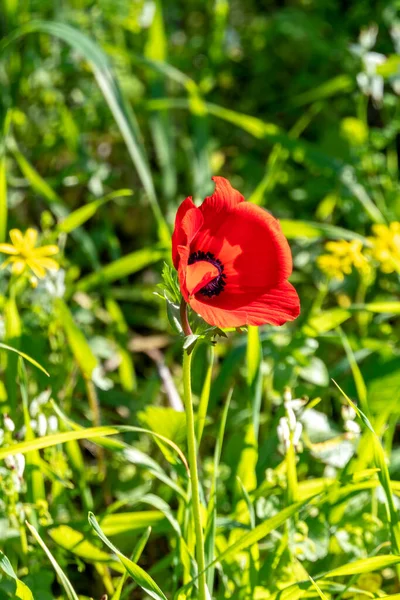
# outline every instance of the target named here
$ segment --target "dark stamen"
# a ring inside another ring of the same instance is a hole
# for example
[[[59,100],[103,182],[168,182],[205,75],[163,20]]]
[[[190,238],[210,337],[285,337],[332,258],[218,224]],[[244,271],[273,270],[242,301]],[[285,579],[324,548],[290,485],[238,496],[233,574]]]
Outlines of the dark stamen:
[[[226,284],[226,276],[224,273],[224,267],[219,259],[215,258],[215,256],[210,252],[196,251],[191,254],[188,261],[189,265],[193,264],[199,261],[206,261],[214,265],[219,270],[219,275],[216,277],[204,287],[200,289],[198,293],[200,293],[205,296],[210,297],[217,296],[223,291]]]

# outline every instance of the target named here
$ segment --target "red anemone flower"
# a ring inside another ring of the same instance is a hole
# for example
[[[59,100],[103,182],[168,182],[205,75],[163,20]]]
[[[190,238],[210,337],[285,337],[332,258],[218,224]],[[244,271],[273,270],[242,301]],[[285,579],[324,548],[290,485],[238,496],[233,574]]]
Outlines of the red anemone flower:
[[[277,220],[265,210],[249,202],[222,177],[213,177],[215,184],[215,192],[205,199],[198,209],[193,203],[191,197],[186,198],[178,209],[172,241],[172,256],[174,265],[177,270],[182,294],[186,302],[209,324],[223,328],[266,324],[281,325],[296,318],[300,311],[299,298],[294,288],[287,280],[292,271],[292,260],[290,248]]]

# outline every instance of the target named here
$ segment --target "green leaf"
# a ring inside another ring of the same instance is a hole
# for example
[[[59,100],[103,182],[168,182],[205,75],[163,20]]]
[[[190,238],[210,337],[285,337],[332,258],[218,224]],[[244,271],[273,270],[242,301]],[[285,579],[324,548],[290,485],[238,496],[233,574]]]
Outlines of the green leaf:
[[[87,539],[85,537],[84,533],[78,531],[67,525],[60,525],[60,526],[49,529],[49,534],[55,543],[64,549],[70,551],[75,555],[89,562],[93,562],[110,563],[112,559],[109,554],[100,549]]]
[[[179,412],[171,408],[151,406],[147,406],[145,410],[141,411],[137,415],[140,423],[145,427],[150,430],[165,437],[179,445],[185,443],[186,437],[186,418],[184,412]],[[171,452],[171,448],[160,442],[157,442],[165,457],[172,464],[176,464],[176,456]]]
[[[386,456],[380,440],[375,431],[367,415],[355,405],[335,381],[333,382],[362,421],[372,434],[371,438],[372,440],[375,458],[375,463],[379,470],[379,478],[386,497],[386,506],[387,516],[392,536],[392,542],[396,553],[400,553],[400,523],[397,509],[395,505],[392,493],[392,488]]]
[[[310,582],[311,580],[312,585],[316,590],[321,600],[328,600],[327,596],[324,593],[318,585],[311,576],[309,576]]]
[[[394,75],[398,75],[400,72],[400,57],[398,54],[394,54],[387,57],[386,61],[382,64],[378,65],[376,68],[376,73],[380,75],[386,79]]]
[[[100,527],[93,513],[89,513],[89,523],[100,538],[116,555],[134,581],[151,597],[157,600],[167,600],[166,597],[152,578],[144,570],[131,560],[124,556],[108,539]]]
[[[21,351],[6,344],[0,342],[0,348],[4,349],[5,350],[13,352],[17,354],[21,357],[29,362],[49,377],[50,377],[50,374],[34,359],[25,353]]]
[[[100,519],[102,529],[107,536],[114,536],[131,532],[140,531],[149,527],[155,527],[158,525],[167,523],[165,515],[161,512],[157,510],[148,510],[142,511],[130,512],[107,514]]]
[[[0,550],[0,568],[4,573],[10,577],[15,580],[16,587],[14,591],[15,596],[14,596],[16,600],[35,600],[32,593],[28,586],[19,579],[18,578],[8,558]]]
[[[339,227],[327,224],[319,223],[308,221],[281,219],[279,222],[286,237],[290,239],[299,239],[303,238],[313,240],[321,239],[357,240],[361,241],[364,245],[369,245],[367,239],[358,233]]]
[[[91,202],[79,208],[68,215],[58,224],[57,229],[59,232],[70,233],[77,228],[83,225],[88,220],[95,215],[98,209],[106,203],[119,198],[132,196],[133,192],[130,190],[124,189],[113,192],[102,198]]]
[[[224,561],[255,544],[264,538],[279,527],[300,510],[309,499],[304,501],[295,503],[281,511],[272,517],[268,519],[240,538],[233,544],[229,546],[216,558],[212,562],[207,568],[211,566]]]
[[[20,453],[25,454],[30,451],[34,450],[47,448],[73,440],[92,439],[96,443],[95,438],[99,438],[125,432],[130,432],[145,433],[159,439],[173,448],[178,454],[187,470],[188,468],[186,458],[178,446],[163,436],[154,432],[139,427],[131,426],[103,426],[58,433],[47,436],[36,438],[32,440],[17,443],[7,447],[0,447],[0,459]]]
[[[305,104],[311,103],[331,97],[337,94],[343,94],[348,93],[354,89],[354,78],[345,74],[341,74],[306,92],[292,98],[291,103],[295,106],[301,106]]]
[[[108,284],[114,281],[119,280],[132,274],[136,273],[148,266],[157,262],[161,259],[166,257],[167,251],[164,247],[156,246],[152,248],[144,248],[131,253],[99,269],[95,272],[80,280],[77,286],[78,290],[88,290],[94,287]]]
[[[136,545],[131,557],[132,561],[136,563],[140,558],[142,553],[151,533],[151,527],[148,527],[146,531],[142,535]],[[123,574],[117,587],[111,599],[112,600],[121,600],[121,597],[124,584],[128,576],[128,571],[124,569],[124,574]]]
[[[319,314],[310,317],[308,321],[304,326],[304,332],[308,335],[313,336],[322,334],[336,328],[341,324],[352,316],[352,314],[349,309],[333,308],[319,313]]]
[[[41,176],[20,151],[14,141],[11,145],[11,151],[18,164],[22,173],[29,182],[36,193],[46,199],[48,203],[60,205],[58,207],[63,207],[63,201],[57,194]],[[60,216],[63,212],[62,208],[60,208],[57,215]]]
[[[72,315],[66,304],[60,299],[57,300],[57,306],[60,317],[60,323],[64,329],[71,350],[84,376],[91,380],[93,370],[97,367],[98,363],[84,335],[75,323]]]
[[[79,600],[79,599],[72,586],[69,580],[42,539],[36,529],[30,524],[26,522],[27,527],[37,542],[45,552],[55,571],[61,584],[64,589],[66,593],[68,600]]]
[[[179,305],[181,300],[181,295],[177,272],[176,269],[169,265],[168,263],[164,262],[162,273],[162,277],[163,283],[158,285],[157,287],[165,292],[168,298],[175,304]]]
[[[319,580],[321,578],[328,579],[332,577],[337,577],[353,575],[357,575],[365,573],[369,573],[389,567],[400,563],[400,556],[385,555],[378,556],[360,559],[327,572],[322,576],[318,577]]]
[[[6,153],[6,141],[8,134],[10,122],[11,111],[8,111],[4,120],[3,129],[3,139],[0,145],[0,243],[4,243],[6,240],[8,213],[7,186],[7,181],[6,162],[7,158]]]
[[[375,302],[364,304],[354,304],[348,309],[356,311],[366,310],[371,312],[381,314],[379,313],[396,314],[400,314],[400,302],[396,301],[390,301],[386,302]]]

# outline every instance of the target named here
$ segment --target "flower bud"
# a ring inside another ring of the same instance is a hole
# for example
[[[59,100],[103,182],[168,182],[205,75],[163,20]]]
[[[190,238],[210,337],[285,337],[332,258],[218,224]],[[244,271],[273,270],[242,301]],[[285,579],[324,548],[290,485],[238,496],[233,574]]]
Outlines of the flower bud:
[[[40,413],[38,416],[37,425],[37,432],[40,437],[42,437],[46,435],[47,429],[47,420],[44,414]]]
[[[6,430],[10,432],[14,432],[15,428],[15,424],[11,418],[10,418],[6,413],[3,418],[4,420],[4,426]]]
[[[56,416],[54,415],[52,415],[48,418],[47,423],[49,433],[56,433],[58,430],[58,420]]]
[[[290,446],[290,432],[288,420],[285,416],[279,419],[279,424],[277,428],[277,433],[280,443],[282,443],[286,451]]]
[[[25,457],[24,455],[19,453],[15,455],[15,466],[16,472],[21,479],[23,476],[24,471],[25,467]]]

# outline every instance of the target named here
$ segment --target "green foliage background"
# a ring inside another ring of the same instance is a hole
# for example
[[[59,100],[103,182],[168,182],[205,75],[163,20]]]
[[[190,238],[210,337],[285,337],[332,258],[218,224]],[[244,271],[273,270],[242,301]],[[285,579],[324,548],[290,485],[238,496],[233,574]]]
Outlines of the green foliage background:
[[[250,200],[270,210],[280,221],[293,249],[295,270],[291,279],[301,297],[302,315],[286,327],[232,332],[212,349],[208,343],[197,344],[193,358],[193,388],[196,411],[209,417],[198,421],[208,584],[211,598],[295,600],[300,597],[371,598],[399,593],[400,540],[398,518],[400,459],[397,429],[400,385],[399,326],[400,233],[393,237],[393,266],[388,269],[370,251],[374,226],[400,222],[399,154],[400,4],[393,0],[371,3],[359,1],[114,0],[47,2],[40,0],[2,0],[0,18],[0,242],[8,242],[8,230],[33,227],[41,231],[40,245],[58,243],[60,271],[38,282],[25,273],[19,278],[6,269],[0,273],[1,341],[0,411],[3,415],[0,478],[0,598],[72,599],[196,598],[196,569],[187,475],[182,454],[186,454],[181,362],[182,339],[171,327],[164,301],[156,293],[164,262],[170,262],[170,236],[178,203],[191,194],[197,202],[212,192],[211,174],[223,175]],[[317,264],[328,240],[358,241],[370,266],[368,272],[355,266],[341,278],[328,276]],[[283,417],[293,418],[288,389],[299,402],[293,405],[303,428],[299,443],[286,445],[278,428]],[[24,453],[25,464],[21,474],[14,454]],[[356,400],[355,412],[345,407]],[[23,360],[7,346],[25,354]]]

